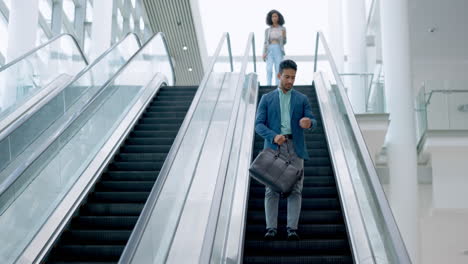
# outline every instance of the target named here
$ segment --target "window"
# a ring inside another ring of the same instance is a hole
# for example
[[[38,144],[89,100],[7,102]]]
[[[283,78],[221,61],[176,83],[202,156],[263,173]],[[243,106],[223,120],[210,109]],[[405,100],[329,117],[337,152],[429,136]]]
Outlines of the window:
[[[140,30],[143,31],[144,31],[145,27],[145,25],[144,21],[142,17],[140,17]]]
[[[74,19],[75,11],[75,5],[73,1],[74,0],[64,0],[63,5],[63,9],[66,16],[69,20],[69,21],[73,23]]]
[[[87,2],[86,13],[86,17],[85,21],[88,22],[92,22],[93,20],[93,8],[90,1],[88,0]]]
[[[84,51],[86,55],[87,53],[88,57],[90,53],[91,39],[88,35],[85,36],[84,45]]]
[[[8,29],[6,20],[1,14],[0,17],[0,52],[5,58],[8,44]]]
[[[120,9],[117,9],[117,23],[120,30],[124,29],[123,28],[123,17],[120,11]]]
[[[34,46],[38,46],[48,41],[48,38],[44,31],[40,25],[39,24],[36,33],[36,45]]]
[[[131,15],[130,13],[129,24],[130,32],[133,32],[135,23],[133,17],[132,13]]]
[[[51,21],[52,13],[51,2],[48,0],[40,0],[39,3],[39,8],[40,12],[46,21],[50,29],[51,25]]]

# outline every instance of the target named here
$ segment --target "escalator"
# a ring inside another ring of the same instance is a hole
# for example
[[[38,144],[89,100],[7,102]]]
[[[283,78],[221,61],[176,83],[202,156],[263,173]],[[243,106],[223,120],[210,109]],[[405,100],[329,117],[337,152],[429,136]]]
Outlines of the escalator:
[[[103,261],[117,263],[152,188],[168,152],[175,138],[198,87],[172,86],[162,87],[140,118],[123,145],[96,184],[94,188],[64,231],[47,258],[44,263],[65,263],[78,261],[85,262]]]
[[[295,86],[294,88],[303,94],[308,95],[312,110],[318,121],[318,127],[310,132],[305,132],[306,145],[311,159],[304,161],[304,185],[302,193],[302,208],[299,223],[298,233],[301,239],[300,241],[286,241],[286,217],[287,199],[281,199],[279,205],[278,231],[277,238],[273,241],[265,241],[263,237],[265,233],[265,222],[264,199],[265,189],[263,185],[254,180],[251,181],[249,194],[245,241],[244,246],[244,263],[353,263],[350,249],[333,170],[325,136],[314,86]],[[263,138],[256,134],[253,154],[255,158],[263,148]],[[261,86],[259,90],[259,97],[277,87]]]
[[[130,34],[114,45],[81,73],[64,89],[50,96],[51,100],[45,100],[36,118],[31,118],[37,129],[27,130],[38,134],[31,142],[30,148],[34,147],[34,151],[27,151],[27,160],[21,156],[9,164],[9,171],[3,170],[8,179],[0,183],[0,228],[2,234],[8,234],[0,239],[0,263],[47,263],[69,261],[97,261],[104,260],[117,261],[135,224],[169,150],[195,94],[198,87],[187,87],[173,86],[175,80],[163,33],[153,35],[142,47],[134,34]],[[14,133],[32,126],[26,120],[25,125],[15,127]]]
[[[265,241],[264,187],[249,178],[248,165],[263,147],[263,139],[254,135],[253,127],[257,99],[276,87],[261,87],[257,95],[258,84],[255,72],[255,58],[253,33],[249,38],[240,73],[234,72],[228,34],[223,35],[210,65],[199,87],[165,86],[174,84],[173,68],[162,35],[158,34],[146,43],[91,97],[83,103],[47,150],[26,166],[18,179],[25,175],[30,182],[24,189],[3,195],[11,204],[0,217],[0,229],[8,231],[8,239],[14,238],[22,244],[4,243],[6,249],[0,249],[12,255],[5,263],[236,263],[379,263],[384,260],[388,263],[410,263],[382,190],[341,84],[327,81],[317,72],[314,78],[315,86],[295,86],[297,90],[307,95],[318,122],[318,129],[306,132],[306,142],[311,159],[304,162],[305,175],[301,215],[299,226],[300,241],[286,241],[286,198],[280,201],[278,237],[273,241]],[[221,55],[223,46],[231,58],[228,65]]]

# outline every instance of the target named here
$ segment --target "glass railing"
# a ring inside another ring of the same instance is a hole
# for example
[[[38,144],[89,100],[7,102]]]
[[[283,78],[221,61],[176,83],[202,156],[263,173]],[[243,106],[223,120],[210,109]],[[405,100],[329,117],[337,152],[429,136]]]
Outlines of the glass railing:
[[[160,171],[159,175],[120,260],[121,263],[163,263],[167,260],[182,214],[186,212],[185,208],[190,200],[188,197],[195,172],[201,169],[199,162],[211,152],[203,149],[209,144],[212,151],[216,151],[223,146],[223,138],[216,134],[212,134],[211,129],[225,129],[225,117],[236,91],[229,84],[236,80],[227,76],[234,67],[231,63],[227,64],[223,57],[228,55],[232,63],[229,35],[224,33],[218,45],[212,60],[205,74],[176,138]],[[207,170],[215,168],[219,161],[219,156],[212,157]],[[200,232],[195,226],[202,221],[199,214],[192,218],[194,226],[193,231]],[[205,186],[208,190],[216,183],[206,181]],[[187,244],[193,242],[188,236]],[[187,245],[186,249],[191,249],[191,245]],[[196,241],[198,245],[202,241]]]
[[[368,58],[374,58],[368,62],[367,66],[373,75],[367,94],[366,101],[366,113],[374,113],[378,114],[383,113],[387,113],[387,108],[385,98],[384,76],[383,65],[381,59],[381,39],[380,41],[381,30],[379,20],[380,19],[379,10],[380,0],[367,0],[368,7],[367,12],[367,19],[366,36],[373,38],[373,43],[367,50],[367,54]]]
[[[36,93],[43,89],[53,82],[62,75],[72,77],[87,66],[88,62],[78,44],[73,36],[68,34],[62,34],[52,39],[46,43],[5,65],[0,68],[0,120],[12,112]]]
[[[1,171],[18,158],[28,148],[27,153],[21,158],[19,162],[26,160],[29,155],[35,151],[35,147],[29,148],[30,145],[40,137],[49,137],[43,132],[56,133],[50,127],[59,120],[71,115],[70,109],[84,103],[91,98],[102,85],[117,72],[140,47],[139,40],[135,34],[130,34],[114,45],[98,58],[89,66],[79,73],[64,87],[59,87],[48,94],[44,98],[25,113],[22,118],[19,118],[0,131],[0,151],[3,155],[0,158],[0,193],[4,190],[4,186],[10,183],[5,181],[12,170]]]
[[[382,66],[381,64],[376,64],[375,69],[373,73],[339,73],[349,97],[353,96],[356,92],[351,90],[357,90],[362,93],[360,97],[364,100],[357,105],[356,106],[357,101],[355,102],[351,101],[352,106],[355,113],[385,113],[386,111],[385,93],[383,77]]]
[[[21,166],[22,170],[13,183],[0,196],[0,205],[9,205],[3,207],[0,217],[0,263],[13,263],[27,246],[63,199],[108,139],[132,106],[136,103],[147,85],[151,82],[157,73],[165,75],[167,84],[172,84],[173,78],[173,71],[163,36],[160,32],[151,38],[141,49],[124,63],[122,67],[96,91],[93,96],[87,94],[76,99],[74,105],[69,111],[73,113],[57,127],[53,127],[56,132],[46,139],[48,145],[39,153]],[[95,87],[96,82],[90,81],[99,79],[99,71],[83,75],[79,86],[88,85]],[[96,78],[91,78],[93,74]]]
[[[232,114],[229,120],[229,127],[227,133],[222,135],[226,142],[222,153],[220,170],[218,170],[211,207],[203,242],[199,263],[227,263],[231,261],[241,262],[242,250],[239,241],[243,239],[244,225],[243,218],[248,195],[239,194],[248,189],[249,176],[248,169],[251,162],[252,152],[252,145],[254,137],[254,122],[257,104],[258,88],[258,83],[256,71],[255,50],[255,41],[253,33],[250,33],[242,60],[237,91],[237,96],[234,100]]]
[[[371,82],[368,94],[366,98],[366,113],[387,113],[387,109],[385,93],[383,66],[382,64],[376,64],[373,76],[372,82]]]
[[[351,99],[352,106],[355,113],[367,113],[367,100],[369,96],[370,92],[371,85],[373,81],[374,75],[371,73],[340,73],[340,76],[343,81],[346,90],[348,95]],[[352,100],[353,95],[357,99]]]
[[[355,263],[411,263],[410,259],[393,216],[379,179],[355,117],[341,78],[322,32],[317,33],[316,55],[320,45],[327,55],[326,63],[316,64],[314,81],[320,106],[330,152],[332,160],[341,202],[345,216],[345,221],[348,228],[348,233]]]
[[[416,98],[415,105],[417,125],[417,139],[419,142],[427,130],[468,130],[468,80],[433,80],[424,82]]]

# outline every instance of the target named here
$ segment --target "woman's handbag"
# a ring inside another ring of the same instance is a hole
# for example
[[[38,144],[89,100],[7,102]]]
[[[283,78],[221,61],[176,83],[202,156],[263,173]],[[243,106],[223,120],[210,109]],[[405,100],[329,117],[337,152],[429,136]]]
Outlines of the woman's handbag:
[[[279,193],[289,193],[295,184],[302,176],[302,169],[299,169],[293,166],[287,143],[286,145],[288,155],[286,156],[280,153],[281,144],[276,151],[270,148],[264,149],[254,160],[249,169],[250,175],[258,181],[275,191]]]

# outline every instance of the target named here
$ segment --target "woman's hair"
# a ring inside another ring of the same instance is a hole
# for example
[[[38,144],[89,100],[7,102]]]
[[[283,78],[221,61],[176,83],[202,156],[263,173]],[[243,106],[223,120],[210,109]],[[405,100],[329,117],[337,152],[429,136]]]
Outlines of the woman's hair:
[[[273,9],[274,10],[269,11],[266,18],[266,24],[270,26],[273,25],[272,18],[272,16],[275,12],[278,15],[279,19],[278,24],[282,26],[285,23],[283,15],[278,11]]]

